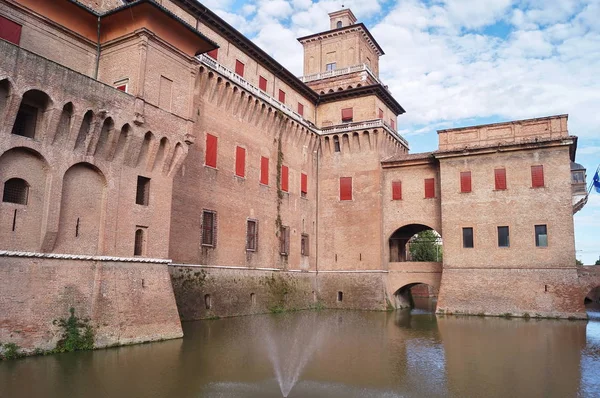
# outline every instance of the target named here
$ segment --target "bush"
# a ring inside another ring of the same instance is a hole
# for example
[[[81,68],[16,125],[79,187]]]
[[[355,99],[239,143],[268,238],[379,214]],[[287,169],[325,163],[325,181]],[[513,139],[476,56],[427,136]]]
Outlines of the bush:
[[[70,317],[66,320],[63,318],[54,323],[63,328],[62,338],[58,342],[54,352],[70,352],[84,350],[90,350],[94,348],[94,332],[91,326],[88,324],[89,320],[82,320],[75,316],[75,309],[70,307]]]

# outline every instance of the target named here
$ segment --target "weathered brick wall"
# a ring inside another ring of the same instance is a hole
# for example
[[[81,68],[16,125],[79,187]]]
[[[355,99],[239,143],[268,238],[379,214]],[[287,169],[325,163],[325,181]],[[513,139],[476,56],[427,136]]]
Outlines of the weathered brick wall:
[[[95,332],[95,346],[100,347],[183,337],[168,271],[167,264],[116,261],[0,256],[0,289],[2,296],[0,303],[0,343],[13,342],[27,350],[40,349],[53,349],[63,333],[52,321],[69,318],[70,307],[75,308],[75,315],[82,319],[88,318]]]
[[[170,256],[178,263],[231,266],[268,267],[302,270],[314,269],[316,254],[316,218],[317,166],[315,152],[318,145],[317,135],[259,99],[250,95],[234,84],[202,67],[197,81],[195,105],[199,112],[196,128],[197,143],[191,147],[185,165],[175,179],[171,229]],[[203,209],[217,211],[217,241],[215,247],[201,246],[201,221]],[[246,252],[246,223],[249,218],[258,220],[258,250]],[[217,137],[217,168],[205,165],[207,133]],[[279,248],[279,224],[290,227],[290,251],[288,256],[281,256]],[[238,146],[245,149],[245,177],[235,176],[236,150]],[[282,175],[278,163],[288,167],[289,192],[277,193]],[[268,185],[260,183],[261,157],[269,158]],[[302,233],[309,234],[309,256],[302,256],[300,249]],[[301,196],[301,173],[307,174],[308,190],[306,197]]]
[[[564,317],[586,318],[584,303],[585,293],[582,293],[575,268],[555,269],[538,269],[533,264],[527,269],[506,269],[495,267],[458,269],[443,269],[440,294],[437,309],[438,313],[465,314],[506,315],[519,316]]]
[[[385,273],[330,273],[270,271],[259,269],[239,269],[228,267],[221,268],[196,266],[174,265],[169,267],[178,308],[182,320],[186,321],[216,317],[224,317],[265,313],[282,310],[297,310],[319,307],[345,309],[383,310],[388,309],[385,293]],[[342,291],[341,302],[337,293]]]

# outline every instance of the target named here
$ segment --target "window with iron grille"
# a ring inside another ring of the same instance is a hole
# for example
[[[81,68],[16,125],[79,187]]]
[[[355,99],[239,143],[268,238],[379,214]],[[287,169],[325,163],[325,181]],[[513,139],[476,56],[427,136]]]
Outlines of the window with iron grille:
[[[257,251],[258,245],[258,221],[253,219],[248,219],[247,222],[246,246],[246,251]]]
[[[141,256],[145,255],[145,232],[143,228],[138,227],[135,232],[134,251],[134,256]]]
[[[499,226],[498,229],[498,246],[501,247],[508,247],[510,246],[509,237],[509,227],[507,226]]]
[[[288,256],[289,254],[290,227],[287,226],[281,226],[280,229],[280,237],[279,235],[280,243],[280,254],[284,256]]]
[[[202,216],[202,246],[216,247],[216,212],[209,210],[204,210]]]
[[[37,121],[38,111],[36,107],[25,104],[21,104],[16,117],[14,125],[13,124],[12,134],[26,137],[31,138],[35,138],[35,133]]]
[[[308,256],[309,254],[309,236],[306,234],[302,234],[301,237],[301,255],[304,256]]]
[[[148,206],[149,202],[150,179],[142,176],[138,176],[137,182],[136,199],[136,204],[146,206]]]
[[[3,196],[3,202],[13,203],[17,204],[26,205],[28,200],[28,196],[29,184],[25,180],[18,178],[13,178],[8,180],[4,183]]]
[[[535,225],[535,239],[536,247],[546,247],[548,246],[548,242],[547,225]]]

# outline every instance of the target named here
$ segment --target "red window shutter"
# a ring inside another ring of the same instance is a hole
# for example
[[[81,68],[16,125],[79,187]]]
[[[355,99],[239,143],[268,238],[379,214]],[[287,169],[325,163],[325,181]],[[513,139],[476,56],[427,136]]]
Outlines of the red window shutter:
[[[244,76],[244,64],[238,60],[236,60],[235,73],[242,77]]]
[[[402,200],[402,188],[401,181],[393,181],[392,184],[392,199],[395,200]]]
[[[284,103],[285,103],[285,101],[286,93],[284,91],[280,89],[279,92],[279,102]]]
[[[267,90],[267,81],[263,76],[259,76],[259,89],[265,91]]]
[[[212,50],[207,53],[207,55],[216,60],[217,60],[218,56],[218,48]]]
[[[218,138],[210,134],[207,134],[206,141],[205,165],[216,168],[217,164],[217,150]]]
[[[245,164],[246,150],[240,146],[236,147],[236,161],[235,172],[236,176],[243,177],[245,177]]]
[[[342,109],[342,121],[352,121],[353,119],[353,108],[344,108],[346,109]]]
[[[378,112],[378,117],[379,119],[383,119],[384,117],[384,113],[382,109],[379,109]]]
[[[425,191],[425,198],[435,198],[435,180],[434,178],[424,179]]]
[[[261,157],[261,168],[260,183],[266,185],[270,184],[269,183],[269,159],[265,157]]]
[[[127,90],[127,85],[120,85],[116,87],[116,89],[121,91],[126,92]]]
[[[303,104],[299,103],[298,104],[298,114],[301,114],[299,115],[304,116],[304,108]]]
[[[544,175],[543,168],[542,164],[537,166],[531,166],[532,183],[532,187],[536,188],[539,187],[544,187]]]
[[[502,169],[495,169],[495,189],[498,190],[503,190],[507,189],[506,178],[506,171],[503,167]]]
[[[3,39],[19,46],[20,42],[21,32],[22,26],[4,17],[0,16],[0,39]]]
[[[461,191],[462,193],[466,193],[471,192],[472,188],[471,185],[471,172],[469,171],[467,172],[461,172],[460,175],[460,179]]]
[[[307,174],[303,173],[301,175],[301,193],[307,194]]]
[[[281,170],[281,190],[285,192],[289,192],[289,170],[287,166],[282,165]]]
[[[352,200],[352,177],[340,177],[340,200],[344,201],[347,200]]]

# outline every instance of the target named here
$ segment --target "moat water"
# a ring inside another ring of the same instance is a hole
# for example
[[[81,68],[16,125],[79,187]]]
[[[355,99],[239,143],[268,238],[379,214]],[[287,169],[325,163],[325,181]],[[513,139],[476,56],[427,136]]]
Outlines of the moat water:
[[[600,306],[590,309],[591,321],[578,321],[435,316],[426,304],[422,309],[386,313],[330,310],[273,315],[263,315],[184,323],[184,339],[88,352],[29,358],[0,363],[0,397],[20,398],[49,397],[126,398],[192,397],[293,397],[600,397]]]

